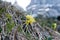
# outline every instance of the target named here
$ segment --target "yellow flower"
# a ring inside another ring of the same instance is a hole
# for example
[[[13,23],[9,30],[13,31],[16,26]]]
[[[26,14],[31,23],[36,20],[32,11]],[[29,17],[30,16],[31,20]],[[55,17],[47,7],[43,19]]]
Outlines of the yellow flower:
[[[30,15],[27,15],[26,18],[26,22],[27,26],[30,22],[31,25],[33,22],[36,22],[34,18]]]
[[[53,23],[53,29],[55,30],[57,26],[57,24],[55,23]]]

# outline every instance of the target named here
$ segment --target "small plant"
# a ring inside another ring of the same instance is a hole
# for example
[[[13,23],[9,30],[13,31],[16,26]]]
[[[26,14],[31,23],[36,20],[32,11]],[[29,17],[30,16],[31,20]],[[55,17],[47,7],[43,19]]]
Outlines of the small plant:
[[[9,23],[8,21],[6,25],[7,29],[7,33],[11,32],[12,28],[16,25],[15,24],[14,22]]]
[[[5,15],[7,19],[11,20],[12,17],[11,16],[9,13],[6,13]]]
[[[22,30],[23,30],[21,26],[18,27],[18,32],[22,32]]]

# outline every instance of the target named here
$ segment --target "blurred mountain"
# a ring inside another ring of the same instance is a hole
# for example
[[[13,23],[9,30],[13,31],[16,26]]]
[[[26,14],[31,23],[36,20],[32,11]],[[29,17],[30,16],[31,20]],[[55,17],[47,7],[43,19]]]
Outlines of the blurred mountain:
[[[56,17],[60,15],[60,0],[31,0],[31,3],[26,7],[27,11],[31,13],[32,14],[40,15],[38,14],[43,15],[44,15],[44,17],[48,16],[49,17]]]

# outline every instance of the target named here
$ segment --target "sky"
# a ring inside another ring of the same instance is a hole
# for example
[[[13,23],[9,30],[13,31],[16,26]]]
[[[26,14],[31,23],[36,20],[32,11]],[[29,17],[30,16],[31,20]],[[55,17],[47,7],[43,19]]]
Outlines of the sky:
[[[25,11],[26,9],[26,7],[30,4],[31,0],[2,0],[4,1],[11,2],[13,5],[15,2],[16,1],[19,6],[21,6]]]

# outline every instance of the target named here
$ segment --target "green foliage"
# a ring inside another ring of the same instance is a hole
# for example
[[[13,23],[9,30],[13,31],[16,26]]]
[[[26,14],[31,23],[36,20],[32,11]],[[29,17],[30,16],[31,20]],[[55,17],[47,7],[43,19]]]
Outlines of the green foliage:
[[[22,30],[21,26],[18,27],[18,32],[22,32],[23,28]]]
[[[52,40],[52,37],[46,37],[46,39],[44,40]]]
[[[12,28],[15,26],[14,22],[9,23],[8,21],[6,25],[7,29],[7,33],[11,32]]]
[[[25,20],[27,19],[23,16],[22,15],[21,20]]]
[[[25,31],[27,39],[30,40],[31,40],[31,36],[30,33],[26,32]]]
[[[0,8],[0,14],[2,14],[5,10],[5,8]]]
[[[1,16],[6,10],[6,8],[0,8],[0,17],[3,17]]]
[[[6,15],[6,19],[7,17],[10,21],[12,17],[11,16],[9,13],[4,14]]]
[[[0,26],[0,34],[2,30],[2,29]]]
[[[52,23],[57,22],[55,20],[57,19],[55,17],[47,18],[48,17],[45,18],[41,16],[39,18],[39,15],[36,19],[39,23],[40,21],[40,25],[44,27],[45,26],[52,28],[50,27],[52,27]]]

